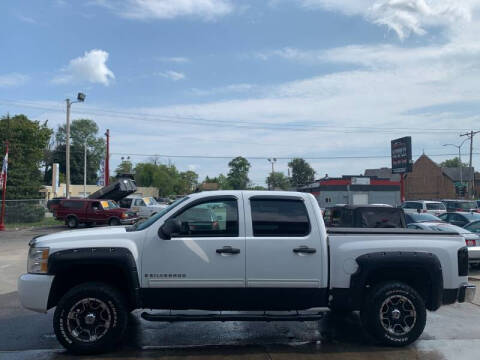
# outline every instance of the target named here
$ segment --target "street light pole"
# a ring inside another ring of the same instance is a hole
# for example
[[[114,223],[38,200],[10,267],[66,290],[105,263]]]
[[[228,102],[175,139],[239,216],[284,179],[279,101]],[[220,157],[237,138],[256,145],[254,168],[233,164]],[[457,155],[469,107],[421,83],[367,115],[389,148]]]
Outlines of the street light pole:
[[[66,198],[69,199],[70,197],[70,111],[72,102],[67,97],[66,102],[66,107],[67,105],[66,112]]]
[[[70,197],[70,112],[72,103],[84,102],[86,96],[82,93],[77,93],[77,101],[72,101],[67,98],[66,101],[66,198],[69,199]]]
[[[470,151],[469,166],[472,170],[472,176],[470,180],[469,179],[470,184],[469,191],[469,196],[470,198],[474,198],[475,188],[475,173],[473,170],[472,164],[473,144],[473,139],[476,134],[480,133],[480,131],[470,131],[470,132],[463,134],[459,135],[462,137],[467,135],[467,139],[470,139]]]
[[[271,177],[272,182],[274,179],[274,165],[277,160],[276,158],[268,158],[268,160],[271,164],[272,168]],[[269,185],[269,191],[270,189],[270,183]]]
[[[452,146],[457,148],[458,150],[458,156],[460,164],[460,182],[463,188],[463,164],[461,158],[461,148],[463,145],[468,139],[468,138],[459,144],[461,145],[449,144],[443,144],[443,146]]]

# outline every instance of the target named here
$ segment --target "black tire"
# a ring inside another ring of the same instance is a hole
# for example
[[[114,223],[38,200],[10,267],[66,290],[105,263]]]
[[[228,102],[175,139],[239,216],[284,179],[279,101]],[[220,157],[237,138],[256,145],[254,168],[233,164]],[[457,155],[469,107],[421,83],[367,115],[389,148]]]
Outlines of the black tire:
[[[83,283],[69,290],[59,301],[54,314],[53,325],[57,339],[69,352],[77,354],[96,354],[108,351],[121,341],[126,331],[128,320],[128,312],[124,297],[118,290],[104,283]],[[90,331],[94,331],[99,338],[92,340]],[[87,318],[93,314],[94,324],[87,324],[93,318]],[[76,313],[75,318],[69,318],[68,316]],[[77,305],[82,302],[89,305]]]
[[[108,223],[110,227],[111,226],[117,226],[121,225],[121,223],[119,219],[117,218],[111,218]]]
[[[406,284],[399,282],[389,282],[374,286],[367,296],[361,311],[361,318],[364,328],[377,340],[385,345],[398,347],[407,345],[415,341],[422,333],[426,324],[426,310],[424,301],[417,291]]]
[[[79,223],[77,218],[74,216],[69,216],[68,218],[67,216],[66,223],[67,227],[73,229],[73,228],[77,228]]]

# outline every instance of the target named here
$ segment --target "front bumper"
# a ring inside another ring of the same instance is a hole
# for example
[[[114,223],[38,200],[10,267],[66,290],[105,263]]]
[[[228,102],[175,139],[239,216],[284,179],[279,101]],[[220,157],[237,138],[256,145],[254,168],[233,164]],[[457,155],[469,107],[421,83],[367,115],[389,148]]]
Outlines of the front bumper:
[[[476,247],[468,247],[468,251],[469,263],[480,263],[480,246]]]
[[[54,277],[54,275],[32,274],[22,274],[17,281],[18,292],[22,306],[30,310],[38,312],[46,312],[48,307],[48,302],[50,291]]]
[[[136,223],[140,219],[137,217],[134,218],[122,219],[120,221],[122,225],[132,225]]]

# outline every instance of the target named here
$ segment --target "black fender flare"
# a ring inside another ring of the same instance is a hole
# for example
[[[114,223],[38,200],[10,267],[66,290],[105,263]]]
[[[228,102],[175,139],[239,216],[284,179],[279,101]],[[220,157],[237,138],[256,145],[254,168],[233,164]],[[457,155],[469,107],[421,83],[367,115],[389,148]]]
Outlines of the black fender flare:
[[[64,250],[55,252],[49,256],[48,263],[48,274],[51,275],[69,274],[69,270],[74,269],[79,269],[97,266],[110,266],[120,270],[119,277],[122,277],[126,282],[126,287],[128,291],[127,299],[131,305],[135,308],[141,307],[140,289],[140,284],[136,262],[130,250],[126,248],[116,247],[91,247],[87,248],[80,248]],[[55,296],[55,284],[56,276],[52,285],[49,297],[49,306],[54,300]]]
[[[428,297],[427,308],[430,310],[436,310],[441,306],[443,298],[443,276],[441,264],[437,256],[431,253],[415,251],[409,252],[397,251],[395,252],[378,252],[365,254],[355,258],[359,269],[350,277],[350,288],[346,289],[332,289],[334,297],[333,304],[337,306],[356,310],[361,308],[368,288],[367,287],[369,279],[373,276],[377,276],[392,271],[397,274],[401,274],[401,277],[409,277],[409,271],[421,272],[428,280]],[[335,297],[335,290],[339,291]],[[392,280],[402,280],[401,279],[390,279]]]

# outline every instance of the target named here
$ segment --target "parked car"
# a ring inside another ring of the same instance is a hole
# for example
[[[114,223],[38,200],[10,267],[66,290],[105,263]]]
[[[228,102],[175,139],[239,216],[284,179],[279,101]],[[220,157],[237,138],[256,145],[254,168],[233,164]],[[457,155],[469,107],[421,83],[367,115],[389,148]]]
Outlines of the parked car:
[[[430,222],[424,222],[420,223],[413,223],[408,225],[408,228],[412,229],[447,232],[453,232],[463,236],[468,247],[469,260],[469,264],[474,265],[480,264],[480,236],[464,228],[450,224],[446,223]]]
[[[417,200],[415,201],[408,201],[404,202],[401,206],[406,214],[409,213],[419,213],[417,212],[425,213],[429,213],[436,216],[446,212],[446,207],[444,203],[437,201]]]
[[[447,212],[477,212],[479,211],[479,207],[476,201],[468,200],[442,200],[443,204],[444,203],[447,208]]]
[[[440,215],[439,218],[443,221],[447,222],[454,225],[462,227],[466,225],[472,221],[479,220],[480,220],[480,214],[475,212],[447,212],[447,213]]]
[[[129,313],[136,309],[147,309],[140,315],[147,321],[175,322],[180,321],[319,321],[324,307],[346,311],[360,311],[363,328],[380,342],[392,346],[402,346],[414,342],[422,333],[426,324],[427,310],[434,311],[443,305],[474,300],[475,286],[468,284],[468,251],[463,237],[441,232],[422,232],[406,229],[325,229],[316,199],[311,194],[294,192],[254,191],[211,191],[189,195],[140,224],[129,227],[101,228],[75,232],[57,233],[34,238],[30,243],[27,273],[18,279],[18,292],[23,307],[43,313],[54,306],[53,328],[59,342],[72,353],[94,353],[107,350],[120,343],[126,334]],[[210,208],[224,218],[222,225],[209,231],[190,229],[187,234],[182,227],[182,215],[194,208]],[[182,313],[153,312],[149,309],[183,309]],[[219,313],[205,315],[188,309],[213,310]],[[318,309],[308,313],[294,310]]]
[[[407,225],[408,224],[414,223],[431,222],[437,222],[444,223],[444,221],[440,219],[440,218],[429,213],[419,213],[414,212],[410,213],[405,213],[405,217]]]
[[[62,197],[56,197],[47,201],[47,208],[50,212],[54,213],[55,209],[57,208],[60,203],[61,200],[66,198]]]
[[[147,218],[157,213],[167,207],[168,205],[160,204],[152,197],[141,197],[129,196],[124,198],[119,201],[120,206],[130,209],[138,214],[139,217],[143,218]]]
[[[406,223],[404,213],[401,208],[396,208],[380,205],[381,206],[369,205],[347,205],[343,206],[335,206],[326,210],[324,220],[327,227],[343,227],[366,228],[406,228]]]
[[[464,226],[465,229],[471,231],[471,232],[480,234],[480,220],[475,220],[470,222]]]
[[[137,215],[133,212],[127,209],[121,208],[112,200],[77,199],[63,199],[60,202],[54,213],[54,217],[58,220],[65,221],[65,224],[70,228],[76,228],[80,224],[84,224],[88,226],[95,224],[107,224],[111,226],[134,224],[138,219]]]

